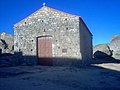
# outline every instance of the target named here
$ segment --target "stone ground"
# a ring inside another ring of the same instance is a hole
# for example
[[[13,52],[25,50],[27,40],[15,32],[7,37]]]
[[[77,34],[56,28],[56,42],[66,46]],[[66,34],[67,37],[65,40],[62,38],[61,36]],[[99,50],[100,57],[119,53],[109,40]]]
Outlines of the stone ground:
[[[95,64],[88,67],[79,68],[71,67],[58,67],[40,66],[24,66],[0,68],[0,90],[107,90],[105,89],[112,90],[120,90],[120,64],[108,63],[106,64]]]

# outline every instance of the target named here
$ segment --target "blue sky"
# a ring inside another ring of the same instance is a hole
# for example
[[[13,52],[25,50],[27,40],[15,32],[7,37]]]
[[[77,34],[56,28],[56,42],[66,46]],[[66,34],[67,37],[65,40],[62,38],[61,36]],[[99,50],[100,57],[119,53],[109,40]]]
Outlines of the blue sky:
[[[85,22],[92,33],[93,35],[93,45],[105,43],[109,43],[110,41],[111,36],[120,34],[120,0],[0,0],[0,33],[5,32],[12,34],[14,34],[14,32],[13,25],[23,19],[37,10],[42,7],[42,3],[45,2],[47,6],[63,11],[68,13],[77,15],[82,17]]]

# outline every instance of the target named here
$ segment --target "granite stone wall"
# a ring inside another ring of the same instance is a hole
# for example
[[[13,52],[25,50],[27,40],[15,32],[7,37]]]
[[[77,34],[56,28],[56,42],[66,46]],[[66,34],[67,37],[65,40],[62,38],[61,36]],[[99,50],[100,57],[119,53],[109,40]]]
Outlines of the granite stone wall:
[[[83,59],[82,63],[87,64],[89,64],[91,59],[92,59],[92,51],[93,53],[92,46],[92,34],[89,30],[86,25],[83,21],[84,20],[80,19],[80,51],[82,55],[81,54],[82,58],[82,61]]]

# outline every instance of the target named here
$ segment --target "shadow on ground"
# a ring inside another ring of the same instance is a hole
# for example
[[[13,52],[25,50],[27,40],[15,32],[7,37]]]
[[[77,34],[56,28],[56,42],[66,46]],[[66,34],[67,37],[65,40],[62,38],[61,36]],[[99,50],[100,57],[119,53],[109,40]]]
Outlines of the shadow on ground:
[[[46,58],[42,58],[42,59],[47,61],[40,63],[41,60],[39,59],[39,62],[37,61],[39,64],[43,64],[41,65],[37,65],[33,66],[32,64],[33,60],[36,62],[35,60],[38,60],[36,57],[37,56],[27,56],[21,57],[19,56],[22,60],[18,62],[21,64],[25,61],[24,60],[30,60],[25,62],[29,65],[27,66],[23,65],[23,66],[4,68],[0,68],[0,75],[3,76],[0,80],[1,85],[0,86],[0,90],[24,90],[40,90],[38,89],[45,90],[51,90],[56,89],[61,90],[65,89],[66,90],[104,90],[108,89],[111,90],[120,90],[120,85],[119,87],[120,79],[120,64],[119,66],[120,61],[110,57],[108,57],[100,59],[94,59],[89,62],[88,62],[86,66],[82,65],[84,64],[84,62],[74,58],[54,58],[50,61],[52,61],[56,60],[56,62],[52,63],[48,61],[50,59]],[[44,66],[44,64],[48,64],[51,66]],[[63,67],[58,67],[60,66],[65,66]],[[23,85],[25,87],[20,87]],[[7,77],[4,76],[6,75]]]

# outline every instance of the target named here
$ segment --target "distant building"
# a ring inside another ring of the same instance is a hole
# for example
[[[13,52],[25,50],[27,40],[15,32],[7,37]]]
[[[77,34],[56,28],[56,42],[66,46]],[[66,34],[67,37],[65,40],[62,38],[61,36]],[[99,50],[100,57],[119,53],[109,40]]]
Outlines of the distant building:
[[[84,22],[81,17],[73,15],[63,12],[53,9],[44,5],[43,6],[43,7],[35,12],[31,15],[14,25],[14,48],[15,52],[22,52],[23,54],[24,62],[29,63],[35,63],[45,65],[70,65],[68,66],[76,65],[80,65],[84,63],[85,64],[91,60],[92,56],[92,35],[91,33]]]

